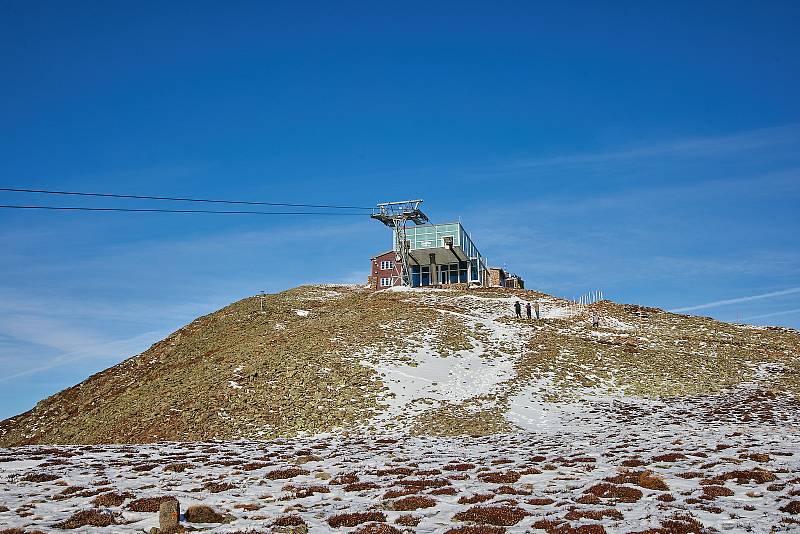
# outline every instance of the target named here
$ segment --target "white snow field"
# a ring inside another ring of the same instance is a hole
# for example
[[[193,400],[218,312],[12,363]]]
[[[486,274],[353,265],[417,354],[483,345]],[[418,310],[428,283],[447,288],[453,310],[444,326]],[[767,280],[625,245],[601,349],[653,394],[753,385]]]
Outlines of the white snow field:
[[[183,511],[192,504],[205,504],[229,518],[229,524],[190,524],[207,532],[285,532],[276,523],[302,523],[311,531],[445,533],[470,525],[484,525],[482,532],[633,532],[661,528],[662,524],[687,526],[690,530],[654,530],[650,532],[700,532],[698,524],[709,531],[752,532],[791,531],[800,528],[789,512],[800,506],[800,435],[767,427],[652,425],[650,420],[645,425],[620,423],[591,430],[561,428],[561,432],[521,433],[471,438],[392,437],[329,435],[264,442],[171,443],[131,446],[26,447],[0,450],[0,511],[0,524],[29,531],[64,532],[57,526],[83,510],[94,510],[114,523],[106,527],[82,526],[80,532],[142,532],[158,525],[158,513],[135,511],[147,507],[147,498],[177,497]]]

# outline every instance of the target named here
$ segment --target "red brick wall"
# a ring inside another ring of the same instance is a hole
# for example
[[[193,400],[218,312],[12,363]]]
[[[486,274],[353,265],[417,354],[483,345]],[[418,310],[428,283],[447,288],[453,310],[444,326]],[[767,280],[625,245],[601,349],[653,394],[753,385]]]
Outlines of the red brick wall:
[[[373,288],[378,289],[382,288],[380,281],[381,278],[392,278],[396,273],[395,268],[380,270],[380,265],[382,261],[390,261],[395,262],[395,253],[391,251],[372,259],[371,273],[370,282]],[[395,279],[394,284],[399,286],[399,281]]]

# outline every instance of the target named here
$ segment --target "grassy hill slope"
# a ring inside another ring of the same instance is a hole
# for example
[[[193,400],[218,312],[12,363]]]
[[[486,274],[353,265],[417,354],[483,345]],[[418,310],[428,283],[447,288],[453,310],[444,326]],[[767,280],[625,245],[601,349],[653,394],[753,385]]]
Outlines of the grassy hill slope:
[[[583,308],[537,292],[494,289],[375,291],[346,286],[305,286],[267,297],[263,312],[258,297],[244,299],[196,320],[145,351],[43,401],[32,410],[0,423],[0,446],[40,443],[139,443],[172,440],[267,438],[342,429],[387,430],[443,435],[503,433],[540,425],[545,411],[595,399],[671,403],[710,398],[723,399],[731,391],[746,391],[757,398],[776,399],[796,409],[800,386],[800,334],[782,328],[756,328],[605,301]],[[544,317],[540,322],[515,319],[511,305],[516,298],[540,303]],[[601,326],[593,330],[587,316],[593,308],[601,314]]]

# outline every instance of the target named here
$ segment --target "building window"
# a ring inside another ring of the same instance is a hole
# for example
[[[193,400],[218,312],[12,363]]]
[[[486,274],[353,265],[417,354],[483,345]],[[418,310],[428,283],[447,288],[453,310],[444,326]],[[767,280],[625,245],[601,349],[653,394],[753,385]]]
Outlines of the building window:
[[[389,270],[393,268],[394,268],[394,261],[385,260],[380,262],[380,270]]]
[[[392,279],[390,278],[381,278],[380,281],[380,286],[383,287],[390,287],[394,284],[392,284]]]

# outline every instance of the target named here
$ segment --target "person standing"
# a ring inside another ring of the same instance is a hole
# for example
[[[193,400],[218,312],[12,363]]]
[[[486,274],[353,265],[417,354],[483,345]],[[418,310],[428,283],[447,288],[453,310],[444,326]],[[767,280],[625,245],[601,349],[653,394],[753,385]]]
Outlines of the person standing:
[[[517,318],[521,318],[521,303],[518,301],[516,301],[514,305],[514,307]]]
[[[532,310],[530,302],[526,303],[526,311],[527,319],[530,320],[531,318],[531,312]]]
[[[592,311],[592,316],[591,314],[593,328],[598,328],[599,326],[599,315],[596,311]]]
[[[538,302],[537,301],[534,305],[535,315],[537,320],[541,319],[540,318],[540,307]]]

